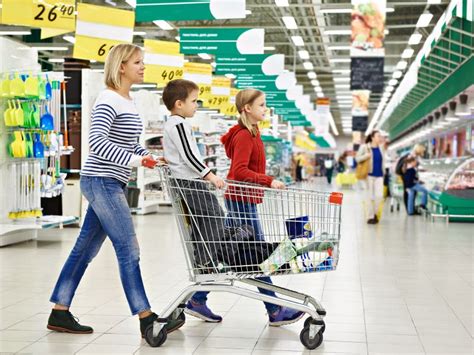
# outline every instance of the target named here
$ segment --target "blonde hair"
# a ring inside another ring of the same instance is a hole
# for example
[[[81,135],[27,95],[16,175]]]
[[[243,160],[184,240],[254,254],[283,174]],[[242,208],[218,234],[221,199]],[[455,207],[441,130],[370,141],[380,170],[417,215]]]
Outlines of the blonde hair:
[[[265,93],[256,89],[249,88],[241,91],[237,94],[235,101],[236,106],[239,113],[240,114],[239,123],[249,130],[252,135],[256,136],[257,132],[257,128],[255,127],[247,116],[247,114],[244,109],[245,105],[252,105],[255,100]]]
[[[413,149],[413,151],[416,155],[421,156],[423,155],[426,149],[424,145],[420,144],[416,144]]]
[[[106,86],[115,89],[119,89],[121,85],[121,75],[120,71],[121,65],[125,63],[138,51],[142,52],[141,48],[133,44],[120,44],[113,47],[109,52],[106,59],[104,69],[104,77]]]

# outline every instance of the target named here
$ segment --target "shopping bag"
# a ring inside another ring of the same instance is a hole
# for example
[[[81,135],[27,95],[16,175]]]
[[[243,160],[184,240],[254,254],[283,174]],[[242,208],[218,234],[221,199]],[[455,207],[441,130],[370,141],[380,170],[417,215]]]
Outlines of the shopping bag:
[[[357,179],[360,180],[365,180],[367,177],[369,173],[370,162],[371,160],[370,158],[358,163],[356,169],[355,174]]]

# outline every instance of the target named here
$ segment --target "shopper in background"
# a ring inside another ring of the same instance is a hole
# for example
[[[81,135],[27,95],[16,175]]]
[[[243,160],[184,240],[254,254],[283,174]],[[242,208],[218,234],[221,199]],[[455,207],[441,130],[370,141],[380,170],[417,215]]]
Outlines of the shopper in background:
[[[295,158],[296,166],[296,181],[298,182],[303,181],[302,173],[303,167],[303,155],[300,151],[296,156]]]
[[[336,168],[338,173],[344,173],[346,170],[346,162],[347,154],[345,151],[339,158],[337,164],[337,168]]]
[[[415,192],[420,193],[421,195],[421,203],[420,208],[426,209],[428,191],[419,181],[417,170],[416,171],[417,162],[415,157],[409,156],[406,161],[406,169],[404,175],[403,174],[404,186],[406,187],[408,195],[408,202],[407,207],[408,215],[412,215],[417,214],[415,211]]]
[[[198,107],[197,101],[200,88],[193,82],[187,80],[177,79],[169,82],[163,92],[163,101],[171,114],[164,126],[164,137],[163,141],[165,158],[173,175],[177,182],[183,189],[183,196],[190,211],[193,215],[198,216],[193,223],[197,223],[199,230],[207,231],[210,237],[214,234],[208,232],[218,229],[219,218],[209,218],[213,214],[218,215],[221,208],[211,193],[207,194],[202,193],[208,187],[197,181],[190,181],[190,179],[201,179],[209,181],[218,188],[224,187],[224,181],[213,173],[205,164],[201,156],[190,125],[185,119],[193,117]],[[213,313],[207,306],[207,296],[209,292],[196,292],[188,302],[185,309],[186,313],[208,322],[222,322],[222,317]],[[198,265],[208,265],[213,263],[203,243],[198,242],[195,251],[195,260]],[[207,201],[201,201],[204,197]],[[195,235],[199,233],[194,231]]]
[[[251,89],[246,89],[239,92],[236,97],[237,110],[240,115],[238,124],[234,126],[223,136],[221,140],[225,147],[226,153],[231,160],[231,165],[227,178],[231,180],[256,184],[277,189],[284,189],[285,185],[281,182],[273,179],[273,177],[266,175],[266,161],[264,147],[258,127],[258,122],[264,121],[266,110],[265,94],[259,90]],[[233,226],[247,224],[254,228],[257,240],[264,240],[264,236],[257,210],[257,204],[262,203],[263,193],[256,192],[234,191],[229,189],[226,194],[225,204],[229,214],[228,222]],[[287,308],[264,302],[269,316],[269,325],[278,326],[293,323],[300,319],[304,313]],[[274,292],[259,288],[260,293],[276,297]],[[273,283],[269,277],[263,277],[258,279],[268,283]]]
[[[69,310],[76,290],[89,264],[98,253],[106,237],[110,238],[117,257],[122,285],[132,314],[139,316],[142,335],[148,325],[152,324],[158,316],[152,312],[143,284],[139,262],[139,246],[126,196],[126,188],[132,168],[142,166],[153,168],[158,162],[137,142],[143,129],[143,125],[130,93],[131,84],[143,83],[144,72],[143,53],[139,47],[131,44],[121,44],[115,46],[108,55],[105,64],[105,83],[107,87],[98,97],[93,107],[89,137],[90,153],[81,172],[81,190],[89,204],[82,228],[74,246],[62,270],[50,299],[55,305],[49,318],[47,328],[55,331],[81,334],[94,332],[92,328],[80,324]],[[167,324],[168,332],[179,328],[184,322],[181,321]]]
[[[333,173],[334,169],[334,159],[331,157],[329,157],[324,160],[325,173],[328,184],[331,184],[332,180]]]
[[[366,140],[366,144],[362,145],[357,152],[356,159],[357,163],[363,162],[369,159],[369,173],[367,179],[367,200],[368,216],[369,218],[367,222],[369,224],[377,224],[379,221],[377,215],[377,211],[383,200],[383,178],[384,174],[383,172],[385,151],[380,145],[381,136],[379,131],[372,131]]]

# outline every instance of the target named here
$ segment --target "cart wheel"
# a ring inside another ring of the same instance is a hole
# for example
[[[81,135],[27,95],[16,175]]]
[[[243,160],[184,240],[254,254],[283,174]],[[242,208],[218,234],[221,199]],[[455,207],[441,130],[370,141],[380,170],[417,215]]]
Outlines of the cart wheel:
[[[148,344],[152,347],[158,347],[160,346],[166,341],[167,337],[167,333],[165,327],[162,328],[156,337],[153,337],[153,324],[147,327],[145,331],[145,339]]]
[[[312,317],[308,317],[305,321],[304,324],[304,328],[309,328],[310,325],[313,319]],[[322,321],[323,322],[322,327],[320,330],[321,333],[324,333],[325,329],[325,323],[326,322]]]
[[[320,346],[323,340],[323,335],[321,331],[317,333],[313,339],[309,339],[309,327],[304,327],[300,334],[300,340],[303,345],[308,349],[312,350],[315,349]]]

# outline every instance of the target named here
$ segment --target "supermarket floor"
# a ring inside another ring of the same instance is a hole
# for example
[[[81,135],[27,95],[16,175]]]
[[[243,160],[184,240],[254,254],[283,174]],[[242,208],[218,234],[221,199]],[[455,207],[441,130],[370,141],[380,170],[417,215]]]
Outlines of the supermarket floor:
[[[358,192],[348,191],[344,200],[341,260],[337,271],[273,278],[276,283],[307,293],[321,299],[328,312],[323,345],[310,353],[339,354],[374,354],[378,353],[407,354],[473,354],[474,257],[472,224],[427,223],[420,217],[408,218],[404,212],[390,213],[387,208],[382,222],[376,226],[364,224]],[[76,296],[72,309],[81,322],[94,326],[95,332],[90,335],[69,335],[50,332],[45,328],[50,307],[48,299],[61,267],[79,230],[70,228],[45,232],[49,241],[28,242],[0,249],[0,353],[128,354],[289,354],[308,353],[298,339],[303,322],[279,328],[268,328],[263,305],[259,302],[226,294],[211,294],[209,303],[214,311],[224,316],[222,324],[207,324],[188,316],[186,326],[170,335],[162,348],[151,348],[139,337],[138,320],[130,316],[119,280],[116,261],[110,243],[106,243],[99,255],[89,268]],[[159,311],[188,283],[183,254],[172,215],[162,214],[135,217],[142,253],[142,270],[149,297],[155,310]]]

